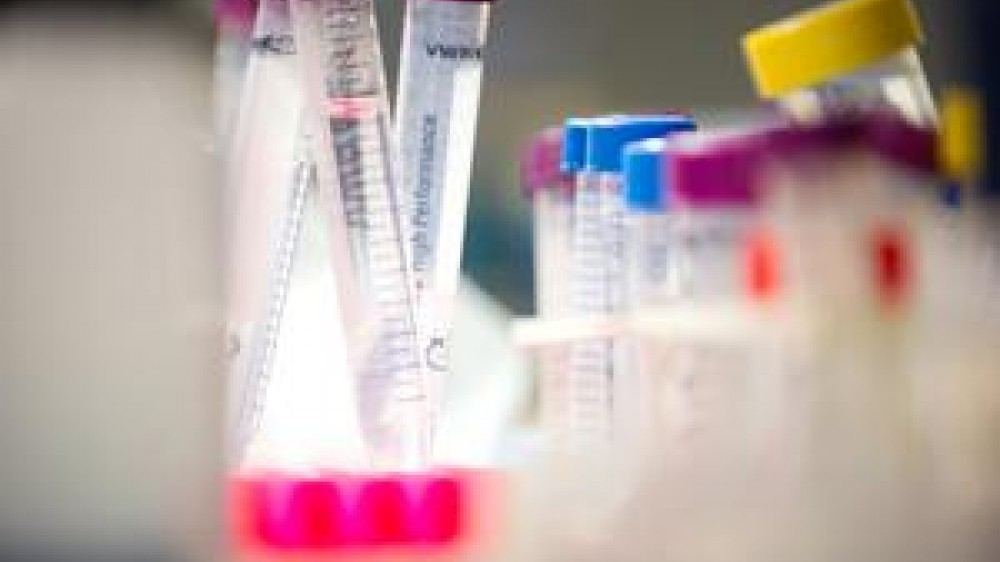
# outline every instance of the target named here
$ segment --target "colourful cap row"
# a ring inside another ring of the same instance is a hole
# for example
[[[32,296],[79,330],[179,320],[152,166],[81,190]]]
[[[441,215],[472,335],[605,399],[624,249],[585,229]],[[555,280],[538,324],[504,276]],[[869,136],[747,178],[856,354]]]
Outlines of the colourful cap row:
[[[881,111],[863,115],[843,116],[820,123],[777,128],[770,132],[766,140],[769,155],[779,157],[808,153],[819,153],[851,149],[869,152],[898,167],[920,173],[933,174],[941,172],[942,168],[938,151],[938,131],[930,127],[915,125],[893,113]]]
[[[667,206],[690,207],[728,207],[753,205],[762,191],[762,165],[772,159],[794,157],[798,154],[822,154],[850,148],[867,150],[897,167],[927,174],[937,173],[940,169],[936,151],[937,133],[933,129],[917,126],[896,115],[888,113],[874,113],[869,115],[834,119],[820,124],[776,127],[733,134],[699,132],[675,136],[665,140],[644,141],[630,145],[625,152],[625,202],[635,211],[663,211]]]
[[[398,475],[394,476],[334,476],[322,478],[263,477],[257,478],[239,478],[232,481],[230,506],[234,533],[241,548],[262,549],[286,552],[341,550],[368,550],[389,547],[437,549],[455,545],[465,536],[470,527],[469,484],[462,478],[451,475]]]

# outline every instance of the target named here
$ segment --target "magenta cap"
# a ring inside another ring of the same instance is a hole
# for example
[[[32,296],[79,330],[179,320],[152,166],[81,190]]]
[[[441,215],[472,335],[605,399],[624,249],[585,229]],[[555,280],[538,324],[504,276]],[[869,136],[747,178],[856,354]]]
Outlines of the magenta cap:
[[[866,121],[858,116],[841,117],[814,124],[789,124],[774,128],[764,135],[767,155],[778,159],[805,154],[820,153],[859,147],[866,139]]]
[[[574,184],[572,175],[561,172],[561,166],[563,139],[563,130],[559,127],[553,127],[544,130],[531,139],[521,155],[521,171],[522,187],[527,197],[532,197],[539,191],[554,188],[571,192]]]
[[[940,172],[941,168],[938,156],[938,135],[936,129],[913,124],[906,120],[902,116],[887,112],[880,112],[870,116],[866,124],[867,140],[873,150],[880,156],[892,164],[918,172],[930,174]]]
[[[680,208],[719,208],[752,206],[758,202],[760,193],[760,174],[766,143],[765,135],[753,133],[744,135],[721,136],[717,134],[692,133],[676,137],[669,150],[665,172],[670,175],[667,182],[673,188],[672,199]]]
[[[421,473],[409,475],[395,474],[373,475],[330,474],[318,477],[301,477],[274,475],[241,479],[236,482],[238,498],[233,515],[237,537],[252,548],[264,548],[270,552],[291,554],[305,552],[334,554],[374,552],[385,546],[430,549],[455,547],[471,529],[469,519],[471,489],[462,475],[447,473]]]
[[[224,23],[236,25],[248,29],[253,27],[258,9],[258,0],[215,0],[214,7],[214,14],[216,23]]]

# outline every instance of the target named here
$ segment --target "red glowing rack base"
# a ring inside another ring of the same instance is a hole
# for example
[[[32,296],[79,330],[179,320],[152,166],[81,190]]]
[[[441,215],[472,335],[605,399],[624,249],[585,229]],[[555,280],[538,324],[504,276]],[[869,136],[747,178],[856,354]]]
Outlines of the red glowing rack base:
[[[353,475],[339,474],[320,477],[296,477],[285,475],[236,476],[230,479],[229,518],[233,546],[241,560],[256,561],[293,560],[374,560],[385,559],[428,560],[462,560],[477,556],[490,549],[499,527],[501,478],[497,474],[472,471],[449,471],[430,474],[383,475]]]

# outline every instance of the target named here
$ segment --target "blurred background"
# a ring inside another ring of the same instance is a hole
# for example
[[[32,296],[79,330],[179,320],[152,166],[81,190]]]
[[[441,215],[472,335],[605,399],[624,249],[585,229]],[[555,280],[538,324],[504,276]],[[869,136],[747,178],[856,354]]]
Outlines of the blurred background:
[[[543,2],[503,1],[495,13],[485,79],[464,268],[477,283],[519,315],[532,311],[528,207],[520,196],[515,160],[523,140],[542,127],[556,123],[566,116],[649,109],[685,109],[711,121],[738,115],[755,102],[755,94],[743,61],[738,39],[746,30],[818,3],[810,0],[772,0],[765,2],[733,2],[729,0],[675,0],[668,3],[655,0],[547,0]],[[61,1],[56,0],[14,1],[0,2],[6,12],[28,11],[56,13],[96,11],[107,17],[130,17],[136,25],[131,29],[142,32],[143,25],[171,26],[180,34],[178,40],[201,47],[205,73],[211,63],[212,12],[209,0]],[[951,0],[915,0],[926,27],[927,43],[922,52],[932,87],[954,82],[963,76],[963,2]],[[397,0],[377,1],[386,53],[397,53],[403,13]],[[396,57],[387,57],[390,82],[395,78]]]
[[[618,111],[681,109],[692,111],[703,123],[737,118],[755,103],[756,95],[744,63],[739,41],[745,31],[817,3],[809,0],[771,0],[764,2],[734,2],[730,0],[621,0],[547,0],[543,2],[502,2],[496,13],[486,75],[465,263],[468,273],[487,290],[521,315],[532,311],[528,206],[520,195],[515,163],[522,141],[544,126],[556,124],[564,117]],[[950,0],[916,0],[927,30],[927,47],[922,51],[932,86],[952,82],[961,76],[961,2]]]
[[[738,40],[745,31],[798,9],[817,4],[806,0],[776,0],[765,2],[734,2],[727,0],[631,0],[616,2],[601,0],[547,0],[543,2],[503,2],[496,12],[484,92],[465,265],[469,274],[487,290],[519,313],[530,312],[530,246],[527,207],[520,194],[515,163],[521,143],[532,133],[567,116],[650,109],[686,109],[702,115],[737,114],[754,103],[755,93],[744,64]],[[958,72],[954,65],[959,47],[955,2],[948,0],[923,0],[916,2],[926,21],[929,47],[925,51],[928,72],[933,82],[953,80]],[[392,9],[386,11],[387,39],[394,37],[398,18],[388,17]]]

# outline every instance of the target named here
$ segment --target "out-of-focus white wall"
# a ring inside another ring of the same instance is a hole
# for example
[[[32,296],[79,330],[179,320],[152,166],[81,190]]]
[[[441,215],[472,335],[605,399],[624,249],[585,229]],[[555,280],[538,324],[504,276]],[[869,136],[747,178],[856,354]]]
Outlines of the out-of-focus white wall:
[[[201,560],[210,558],[217,542],[222,408],[219,196],[211,150],[210,42],[205,38],[179,34],[154,21],[123,20],[107,16],[30,16],[25,13],[0,19],[0,559],[95,559]]]

